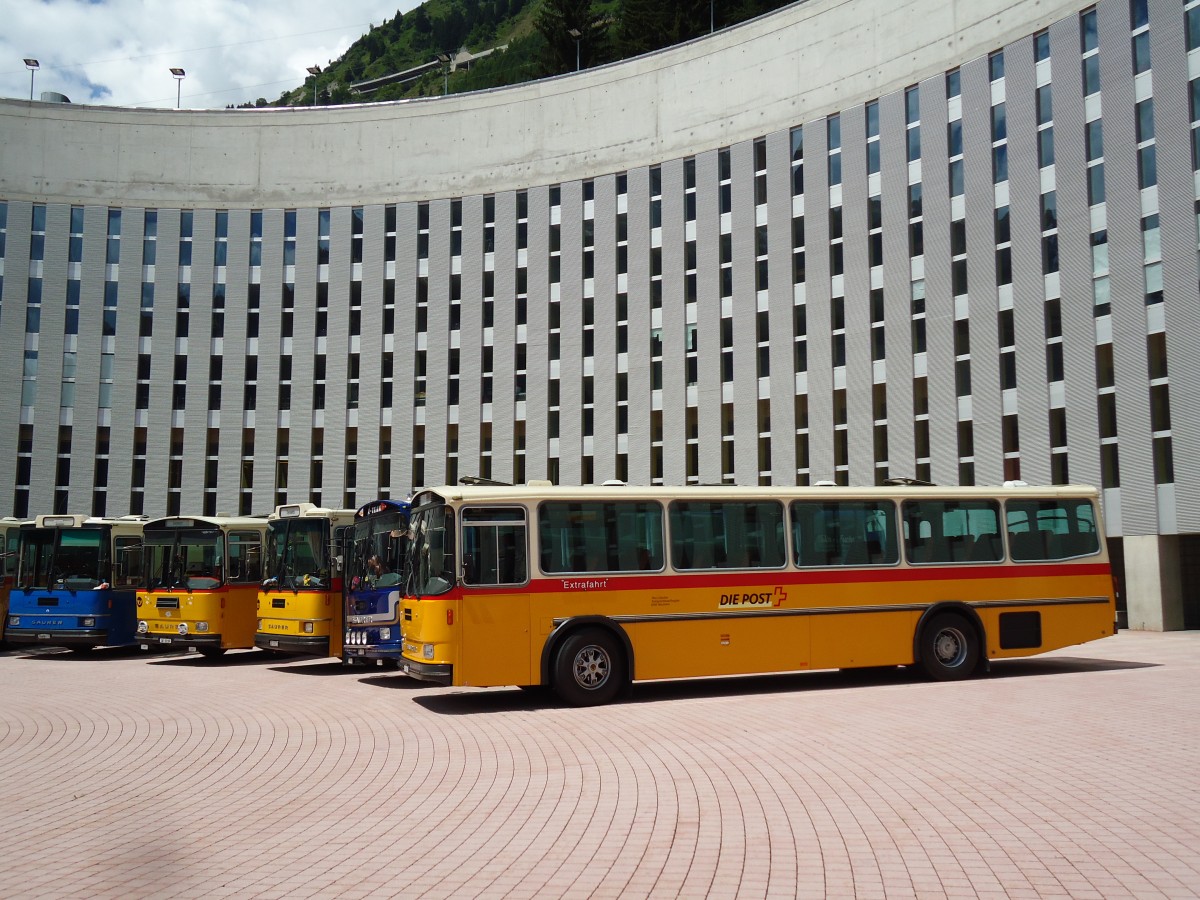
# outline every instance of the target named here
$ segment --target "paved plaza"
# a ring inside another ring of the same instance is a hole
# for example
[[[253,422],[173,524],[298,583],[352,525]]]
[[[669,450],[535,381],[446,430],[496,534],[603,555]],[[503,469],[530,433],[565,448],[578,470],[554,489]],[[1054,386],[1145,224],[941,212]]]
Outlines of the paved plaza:
[[[812,674],[636,684],[630,701],[595,709],[562,709],[543,696],[516,690],[438,688],[380,670],[238,652],[217,661],[129,652],[8,651],[0,655],[0,892],[3,897],[329,897],[1195,897],[1200,884],[1200,633],[1120,633],[1112,638],[1033,659],[994,664],[991,677],[954,684],[929,683],[904,672]]]

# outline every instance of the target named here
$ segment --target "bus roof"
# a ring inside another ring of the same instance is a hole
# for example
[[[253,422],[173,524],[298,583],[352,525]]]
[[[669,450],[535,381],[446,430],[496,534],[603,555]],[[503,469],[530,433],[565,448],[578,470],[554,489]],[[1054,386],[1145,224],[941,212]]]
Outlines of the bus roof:
[[[176,528],[200,528],[207,527],[225,530],[236,528],[246,528],[258,530],[264,529],[267,523],[266,517],[258,516],[170,516],[146,522],[145,527],[146,531],[170,530]]]
[[[388,512],[397,512],[407,515],[412,504],[408,502],[389,499],[378,499],[362,506],[354,513],[354,518],[358,520]]]
[[[127,527],[132,529],[141,530],[148,520],[147,516],[95,517],[83,514],[63,514],[59,515],[40,515],[31,520],[26,520],[20,523],[24,526],[38,528],[66,528],[97,527],[106,525]]]
[[[319,507],[314,504],[306,503],[289,504],[277,506],[273,512],[267,517],[270,522],[295,518],[322,518],[334,521],[350,521],[355,515],[354,510],[346,509],[335,509]]]
[[[877,487],[806,486],[800,487],[711,485],[659,487],[620,485],[584,486],[578,487],[525,485],[509,486],[448,485],[419,490],[413,497],[413,508],[439,500],[454,502],[535,502],[543,500],[578,500],[582,501],[627,500],[659,501],[682,500],[780,500],[891,499],[895,500],[945,498],[970,499],[1099,498],[1099,491],[1094,487],[1085,485],[955,486],[918,485],[889,485]]]

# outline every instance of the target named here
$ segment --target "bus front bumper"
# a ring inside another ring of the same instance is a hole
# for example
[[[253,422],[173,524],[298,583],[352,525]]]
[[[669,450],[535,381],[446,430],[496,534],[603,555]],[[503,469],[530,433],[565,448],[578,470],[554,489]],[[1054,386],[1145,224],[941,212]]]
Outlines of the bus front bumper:
[[[95,648],[109,645],[107,633],[103,630],[88,629],[44,630],[18,628],[10,625],[5,629],[4,640],[15,645],[39,645],[78,648]]]
[[[401,672],[415,679],[442,685],[453,685],[453,666],[449,664],[439,664],[419,662],[404,658],[400,664]]]
[[[260,649],[283,653],[291,653],[324,657],[329,655],[329,636],[295,635],[283,635],[258,633],[255,637],[255,646]]]
[[[139,643],[142,649],[147,649],[171,647],[177,649],[221,648],[222,638],[220,634],[201,634],[175,635],[144,633],[135,636],[135,643]]]

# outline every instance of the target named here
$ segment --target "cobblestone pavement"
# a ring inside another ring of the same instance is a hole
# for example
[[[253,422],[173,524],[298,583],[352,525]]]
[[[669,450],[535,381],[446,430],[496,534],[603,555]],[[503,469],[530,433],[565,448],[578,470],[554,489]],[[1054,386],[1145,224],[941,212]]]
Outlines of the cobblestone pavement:
[[[906,674],[819,673],[636,685],[630,702],[597,709],[561,709],[544,697],[515,690],[437,688],[374,669],[344,669],[334,661],[284,661],[246,650],[216,661],[115,651],[91,653],[9,651],[0,655],[0,896],[491,897],[1195,897],[1200,888],[1200,633],[1120,633],[1113,638],[1029,660],[994,664],[991,677],[954,684],[930,683]]]

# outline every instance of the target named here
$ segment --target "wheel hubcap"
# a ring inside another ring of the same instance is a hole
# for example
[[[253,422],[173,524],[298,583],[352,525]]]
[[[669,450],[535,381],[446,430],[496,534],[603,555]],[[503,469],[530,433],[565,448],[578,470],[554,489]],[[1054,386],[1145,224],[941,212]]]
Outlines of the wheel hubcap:
[[[948,667],[955,667],[960,665],[965,661],[967,644],[965,637],[959,629],[947,628],[940,631],[935,638],[934,647],[935,653],[939,662]]]
[[[576,682],[583,688],[591,690],[600,686],[607,680],[610,670],[610,661],[608,656],[601,648],[594,646],[583,647],[575,657],[574,669]]]

